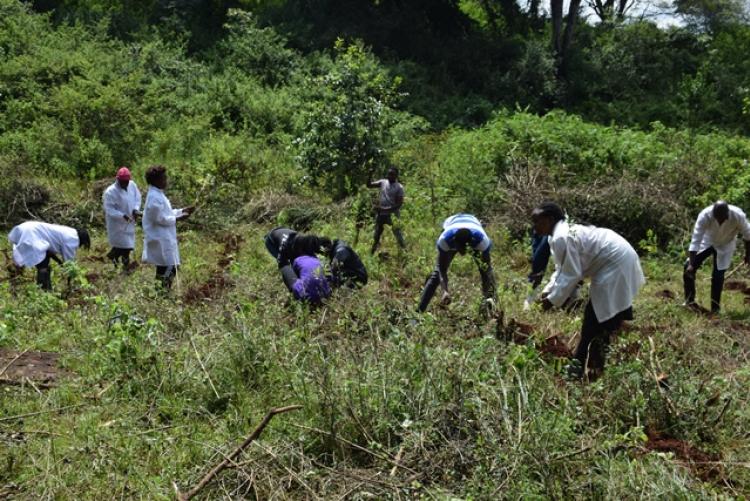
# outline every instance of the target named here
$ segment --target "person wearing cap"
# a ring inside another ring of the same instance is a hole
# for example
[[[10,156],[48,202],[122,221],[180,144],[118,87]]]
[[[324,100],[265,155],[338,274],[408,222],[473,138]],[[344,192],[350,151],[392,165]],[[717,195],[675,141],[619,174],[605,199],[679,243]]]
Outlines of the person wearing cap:
[[[591,279],[589,299],[584,311],[579,342],[567,371],[570,377],[581,378],[588,373],[599,374],[604,368],[606,353],[612,333],[618,330],[624,321],[633,319],[633,300],[645,282],[638,255],[631,245],[621,236],[610,229],[578,224],[569,224],[561,207],[553,202],[546,202],[534,209],[531,215],[535,233],[548,237],[551,254],[555,264],[555,270],[543,291],[539,302],[544,310],[563,307],[579,285],[580,281],[587,277]]]
[[[282,258],[279,264],[279,269],[284,283],[295,299],[314,305],[319,305],[325,299],[331,295],[331,288],[328,279],[325,275],[323,266],[321,262],[317,257],[308,255],[303,255],[296,258],[292,261]]]
[[[102,197],[105,216],[108,240],[111,248],[107,256],[117,268],[119,260],[123,266],[123,270],[127,270],[130,260],[130,253],[135,249],[135,234],[136,218],[139,214],[141,203],[141,194],[135,182],[131,180],[131,173],[127,167],[121,167],[117,172],[115,182],[105,190]]]
[[[398,180],[398,169],[395,167],[390,167],[387,172],[386,178],[377,180],[368,184],[369,188],[380,188],[378,205],[376,212],[374,234],[374,238],[371,250],[371,254],[375,253],[379,245],[382,233],[386,224],[391,225],[393,234],[400,248],[405,249],[405,243],[400,227],[400,209],[403,204],[404,198],[404,190],[402,185]],[[393,222],[393,216],[397,218]]]
[[[451,298],[448,287],[448,268],[457,253],[464,255],[470,249],[479,270],[485,303],[494,306],[495,292],[495,281],[491,264],[490,254],[492,243],[478,219],[474,215],[460,213],[449,217],[443,222],[443,230],[436,243],[438,254],[436,267],[428,277],[417,308],[419,312],[424,312],[440,284],[443,290],[441,304],[450,304]]]
[[[737,235],[741,234],[745,244],[745,253],[744,260],[745,264],[750,264],[750,225],[747,217],[741,209],[724,201],[720,200],[703,209],[696,220],[684,268],[683,281],[686,306],[697,309],[699,305],[695,301],[695,280],[696,272],[706,259],[713,256],[713,270],[711,284],[711,310],[714,314],[719,312],[725,272],[729,267],[736,247]]]
[[[13,261],[18,268],[25,267],[37,267],[36,282],[43,290],[52,290],[50,261],[53,260],[61,265],[64,261],[74,260],[78,247],[90,248],[90,239],[88,233],[85,229],[76,229],[71,227],[35,221],[28,221],[13,227],[7,237],[13,246]]]
[[[149,185],[143,212],[142,223],[144,234],[144,244],[142,256],[142,262],[156,265],[156,277],[164,288],[169,289],[180,265],[180,257],[176,232],[176,223],[189,217],[194,210],[193,206],[180,209],[173,209],[164,192],[168,184],[166,168],[160,165],[155,165],[148,168],[145,175],[146,181]]]

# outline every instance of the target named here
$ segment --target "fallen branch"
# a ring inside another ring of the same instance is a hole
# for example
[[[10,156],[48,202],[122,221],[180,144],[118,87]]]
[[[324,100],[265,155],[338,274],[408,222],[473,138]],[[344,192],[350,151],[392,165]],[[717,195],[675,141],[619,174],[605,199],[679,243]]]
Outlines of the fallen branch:
[[[88,404],[76,404],[74,405],[66,406],[53,409],[22,414],[6,417],[0,418],[0,422],[8,421],[39,415],[48,413],[52,413],[73,408],[80,407],[87,405]]]
[[[24,351],[20,353],[7,364],[0,372],[0,376],[2,376],[13,363],[14,363],[21,357],[29,351],[30,350],[26,349]]]
[[[178,501],[187,501],[196,495],[216,476],[234,462],[233,460],[241,453],[255,440],[259,437],[264,429],[275,415],[295,410],[301,409],[302,405],[292,405],[290,406],[271,409],[255,429],[230,455],[226,456],[224,460],[209,471],[200,481],[197,485],[184,494],[180,492],[177,484],[173,481],[173,486],[175,490]]]

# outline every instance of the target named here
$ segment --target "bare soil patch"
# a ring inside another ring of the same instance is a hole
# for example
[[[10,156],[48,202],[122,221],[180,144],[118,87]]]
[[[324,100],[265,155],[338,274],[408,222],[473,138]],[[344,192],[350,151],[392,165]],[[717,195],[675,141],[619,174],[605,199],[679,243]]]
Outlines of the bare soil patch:
[[[705,481],[713,479],[721,475],[722,472],[719,463],[720,459],[719,455],[702,451],[685,441],[671,437],[660,432],[648,430],[647,433],[648,440],[644,446],[650,451],[673,453],[676,458],[684,463],[700,478]]]
[[[672,300],[676,298],[676,296],[674,292],[668,289],[664,289],[660,291],[659,291],[655,294],[657,298],[663,299],[666,300]]]
[[[226,288],[233,287],[234,283],[225,273],[227,268],[231,265],[235,258],[235,253],[240,249],[243,239],[240,235],[232,234],[227,234],[223,236],[224,246],[218,257],[216,267],[207,280],[202,284],[189,288],[184,295],[184,300],[188,303],[194,303],[213,299],[219,297]]]
[[[60,354],[52,352],[31,351],[21,352],[12,350],[0,349],[0,384],[20,384],[27,380],[46,386],[54,385],[61,378],[68,377],[72,374],[58,366]]]

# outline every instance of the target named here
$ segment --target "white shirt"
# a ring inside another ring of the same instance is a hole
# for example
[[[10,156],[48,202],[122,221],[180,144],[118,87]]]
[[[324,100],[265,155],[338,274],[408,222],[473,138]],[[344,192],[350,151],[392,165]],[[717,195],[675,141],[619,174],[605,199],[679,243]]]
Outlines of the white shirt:
[[[745,240],[750,240],[750,225],[744,212],[736,206],[729,205],[729,217],[721,226],[713,215],[713,205],[703,209],[696,220],[689,249],[690,252],[701,252],[712,246],[716,251],[716,265],[719,270],[727,270],[731,264],[731,259],[736,247],[736,237],[739,232]]]
[[[148,190],[144,208],[142,222],[144,234],[144,246],[141,261],[159,266],[172,266],[180,264],[180,259],[176,231],[176,221],[183,213],[182,209],[172,209],[171,205],[163,191],[151,185]]]
[[[380,185],[379,206],[378,210],[382,213],[391,212],[398,212],[398,208],[399,202],[403,202],[404,194],[403,186],[398,182],[392,183],[386,178],[375,181]]]
[[[27,221],[13,228],[7,237],[13,245],[13,261],[19,266],[32,267],[40,263],[46,258],[47,252],[57,254],[65,261],[74,259],[79,245],[79,238],[76,230],[70,227],[34,221]]]
[[[102,198],[105,215],[107,232],[109,244],[114,248],[135,249],[135,222],[132,218],[133,210],[140,210],[141,202],[141,195],[137,186],[133,181],[129,182],[127,189],[122,189],[116,181],[104,191]],[[130,222],[123,219],[126,215],[131,218]]]
[[[471,233],[471,239],[469,243],[469,247],[476,251],[483,252],[487,251],[491,245],[491,241],[477,218],[470,214],[459,213],[449,217],[443,222],[443,230],[436,243],[438,249],[446,252],[457,250],[455,243],[455,235],[459,229],[468,229]]]
[[[630,244],[621,236],[609,229],[574,224],[570,225],[564,221],[560,221],[556,225],[549,240],[550,247],[556,270],[544,290],[548,294],[547,299],[554,305],[560,308],[571,295],[580,281],[586,277],[591,277],[590,299],[598,321],[603,322],[632,306],[633,299],[645,282],[638,256]]]

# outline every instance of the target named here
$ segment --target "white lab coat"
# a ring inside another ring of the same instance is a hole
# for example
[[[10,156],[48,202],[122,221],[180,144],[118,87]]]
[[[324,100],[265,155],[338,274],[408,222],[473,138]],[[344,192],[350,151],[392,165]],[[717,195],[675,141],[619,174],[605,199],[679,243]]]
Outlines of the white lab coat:
[[[142,262],[160,266],[174,266],[180,264],[180,259],[176,231],[176,221],[183,213],[183,209],[172,209],[171,205],[162,190],[150,185],[146,198],[142,220],[144,235],[144,244],[142,256]]]
[[[578,283],[586,277],[591,277],[590,299],[598,321],[603,322],[632,306],[634,297],[645,282],[638,256],[630,244],[621,236],[609,229],[574,224],[570,225],[563,220],[556,224],[549,242],[556,269],[544,290],[548,294],[547,298],[554,306],[561,307],[575,290]]]
[[[125,221],[124,216],[132,217],[133,210],[140,211],[141,203],[141,194],[137,186],[133,181],[129,182],[127,189],[121,189],[117,180],[104,191],[102,199],[105,215],[107,232],[109,244],[114,248],[135,249],[135,220]]]
[[[733,254],[735,250],[737,234],[741,234],[745,240],[750,240],[750,225],[744,212],[736,206],[729,205],[729,217],[723,224],[719,225],[717,220],[713,217],[713,205],[702,210],[697,219],[695,224],[689,249],[690,252],[701,252],[712,246],[716,251],[716,265],[719,270],[725,270],[730,267]]]
[[[34,221],[27,221],[13,228],[7,237],[13,245],[13,261],[19,266],[32,267],[40,263],[46,258],[47,252],[55,253],[65,261],[74,259],[79,245],[79,238],[76,230],[70,227]]]

